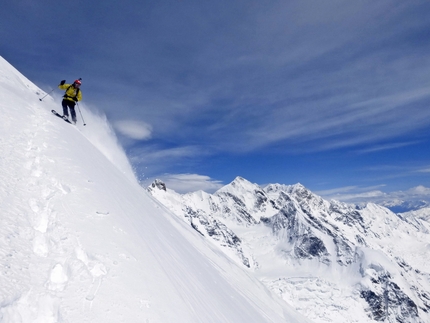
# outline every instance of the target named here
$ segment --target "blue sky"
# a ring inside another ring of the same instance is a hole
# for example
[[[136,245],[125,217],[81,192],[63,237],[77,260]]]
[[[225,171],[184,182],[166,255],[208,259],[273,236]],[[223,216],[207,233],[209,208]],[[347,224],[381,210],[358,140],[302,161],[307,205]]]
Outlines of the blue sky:
[[[61,79],[83,78],[82,92],[85,106],[103,111],[114,127],[140,178],[149,181],[155,177],[165,180],[170,187],[181,192],[199,189],[211,191],[239,176],[259,184],[274,183],[293,184],[298,182],[329,197],[374,192],[382,194],[408,190],[417,186],[430,187],[430,2],[426,1],[194,1],[190,0],[162,1],[44,1],[16,0],[3,2],[0,14],[0,54],[26,76],[46,91],[52,90]]]

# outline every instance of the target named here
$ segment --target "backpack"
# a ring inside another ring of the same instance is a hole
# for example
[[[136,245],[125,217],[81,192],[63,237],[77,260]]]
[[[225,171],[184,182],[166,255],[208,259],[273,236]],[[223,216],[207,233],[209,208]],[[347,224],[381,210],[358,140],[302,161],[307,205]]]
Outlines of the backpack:
[[[66,90],[64,95],[63,98],[71,98],[77,102],[77,97],[79,93],[80,89],[78,88],[77,88],[75,97],[72,97],[67,95],[67,91],[72,87],[73,87],[73,84],[71,84]]]

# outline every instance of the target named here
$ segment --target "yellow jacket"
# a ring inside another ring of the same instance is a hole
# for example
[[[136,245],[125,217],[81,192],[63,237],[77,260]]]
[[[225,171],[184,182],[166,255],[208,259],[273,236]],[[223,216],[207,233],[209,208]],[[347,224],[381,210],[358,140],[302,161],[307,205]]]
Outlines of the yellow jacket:
[[[81,101],[82,99],[82,97],[81,90],[76,88],[71,84],[65,84],[61,85],[61,84],[57,86],[62,90],[66,90],[64,97],[65,100],[73,101],[74,102]],[[75,99],[76,97],[76,101]]]

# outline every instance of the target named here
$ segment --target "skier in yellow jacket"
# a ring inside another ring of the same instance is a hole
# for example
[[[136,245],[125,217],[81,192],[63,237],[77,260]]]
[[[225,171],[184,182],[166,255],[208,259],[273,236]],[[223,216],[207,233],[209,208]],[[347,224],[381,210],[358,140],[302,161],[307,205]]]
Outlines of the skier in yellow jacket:
[[[75,107],[75,103],[82,100],[82,95],[80,89],[81,82],[79,78],[79,80],[75,80],[73,84],[66,84],[63,79],[58,86],[61,89],[66,91],[63,97],[62,105],[63,109],[63,119],[68,120],[69,115],[68,111],[70,108],[70,113],[72,118],[72,122],[75,124],[77,120],[76,117]]]

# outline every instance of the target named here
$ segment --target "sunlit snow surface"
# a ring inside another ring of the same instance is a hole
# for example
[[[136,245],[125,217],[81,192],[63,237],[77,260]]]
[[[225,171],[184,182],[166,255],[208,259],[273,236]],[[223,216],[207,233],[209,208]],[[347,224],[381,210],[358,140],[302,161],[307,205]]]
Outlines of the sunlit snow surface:
[[[0,323],[18,323],[91,322],[95,323],[200,322],[307,322],[307,320],[255,278],[237,265],[195,231],[147,194],[134,180],[131,169],[106,120],[93,114],[80,104],[87,126],[73,126],[50,114],[51,109],[60,110],[60,100],[47,96],[41,103],[40,99],[45,94],[0,57]]]

